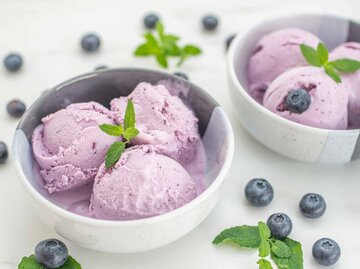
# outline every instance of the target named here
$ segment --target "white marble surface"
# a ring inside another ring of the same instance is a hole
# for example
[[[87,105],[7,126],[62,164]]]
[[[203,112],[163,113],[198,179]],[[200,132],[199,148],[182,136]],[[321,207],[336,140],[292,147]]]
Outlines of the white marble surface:
[[[228,96],[223,41],[228,34],[242,30],[250,23],[270,14],[304,11],[331,12],[359,19],[360,2],[356,0],[330,1],[322,0],[293,1],[283,0],[256,0],[196,1],[192,0],[170,1],[161,0],[151,1],[104,0],[100,1],[72,0],[55,1],[37,0],[0,0],[0,58],[10,51],[20,51],[25,57],[25,66],[18,74],[8,74],[1,66],[0,71],[0,139],[10,144],[17,121],[9,118],[4,109],[10,98],[19,97],[29,105],[46,89],[66,79],[91,70],[97,65],[104,64],[115,67],[126,66],[157,68],[152,59],[134,59],[131,53],[135,46],[140,41],[141,17],[147,11],[154,10],[161,14],[168,29],[183,36],[184,40],[200,44],[205,52],[200,58],[188,61],[182,69],[190,75],[192,81],[203,87],[222,104],[232,120],[236,138],[235,158],[229,174],[222,199],[209,217],[195,230],[185,237],[170,245],[150,252],[126,255],[118,255],[93,252],[70,244],[70,253],[82,263],[84,269],[106,269],[125,268],[129,269],[160,268],[229,268],[256,268],[257,252],[227,246],[215,247],[210,243],[213,237],[224,228],[240,224],[255,224],[259,220],[264,220],[272,213],[279,211],[288,213],[293,218],[294,228],[291,237],[303,242],[305,268],[319,268],[311,258],[311,248],[314,241],[327,235],[338,241],[342,248],[342,260],[333,268],[342,269],[354,268],[360,248],[359,240],[360,228],[360,205],[358,201],[360,163],[327,166],[304,164],[289,160],[271,152],[253,140],[235,120]],[[31,254],[36,242],[57,235],[37,220],[26,202],[23,191],[16,177],[14,168],[10,162],[0,168],[0,209],[2,213],[0,221],[0,269],[14,268],[22,256]],[[266,209],[253,209],[244,201],[243,190],[246,183],[251,177],[265,177],[271,181],[276,191],[274,202]],[[309,191],[322,193],[328,204],[328,211],[323,218],[311,221],[302,217],[296,208],[302,195]],[[102,35],[103,45],[99,54],[85,55],[79,49],[79,36],[88,31],[95,31]],[[221,24],[217,32],[212,34],[204,34],[199,27],[199,18],[206,12],[214,12],[220,16]]]

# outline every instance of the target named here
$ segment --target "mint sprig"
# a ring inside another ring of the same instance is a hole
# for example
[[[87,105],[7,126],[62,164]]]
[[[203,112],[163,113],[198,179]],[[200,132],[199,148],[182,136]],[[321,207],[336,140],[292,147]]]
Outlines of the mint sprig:
[[[184,45],[183,47],[178,44],[180,37],[172,34],[166,34],[164,28],[163,24],[161,22],[157,22],[156,26],[156,30],[155,34],[148,32],[143,35],[145,42],[137,47],[133,55],[140,57],[154,56],[158,63],[164,68],[168,68],[168,61],[169,57],[174,57],[179,59],[177,65],[180,66],[187,59],[192,56],[196,56],[202,53],[202,50],[198,46],[190,44]]]
[[[263,222],[259,222],[257,226],[247,226],[247,225],[230,228],[225,230],[215,237],[212,243],[217,245],[224,242],[232,242],[242,247],[253,248],[258,248],[259,256],[260,258],[257,262],[259,269],[273,269],[272,265],[268,258],[271,258],[273,262],[277,265],[279,269],[303,269],[303,257],[302,248],[300,243],[291,239],[287,238],[280,240],[271,237],[270,228]]]
[[[301,44],[300,47],[301,52],[308,64],[317,67],[323,67],[326,74],[332,78],[335,82],[340,83],[342,82],[339,72],[350,73],[355,72],[360,69],[360,62],[356,60],[350,59],[345,58],[332,61],[329,61],[329,53],[327,47],[323,43],[319,43],[316,50],[313,48],[304,44]]]
[[[122,137],[122,141],[117,141],[112,144],[109,148],[106,155],[105,164],[106,168],[111,168],[120,158],[123,152],[125,151],[126,145],[130,143],[132,139],[136,137],[139,133],[139,129],[135,128],[136,119],[134,106],[132,101],[128,100],[125,113],[124,120],[124,125],[118,124],[120,125],[103,124],[99,126],[101,130],[109,135],[118,137]]]
[[[18,269],[46,269],[46,268],[37,262],[34,255],[32,255],[28,257],[23,257],[21,261],[18,266]],[[58,268],[59,269],[82,269],[81,265],[73,258],[70,256],[68,256],[68,258],[64,265]]]

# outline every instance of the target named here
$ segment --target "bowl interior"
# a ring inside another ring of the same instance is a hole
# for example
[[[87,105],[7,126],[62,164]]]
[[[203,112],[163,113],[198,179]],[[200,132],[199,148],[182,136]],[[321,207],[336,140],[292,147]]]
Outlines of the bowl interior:
[[[249,58],[252,53],[256,43],[262,36],[276,30],[284,28],[300,28],[311,32],[318,36],[327,46],[329,50],[331,50],[344,42],[351,41],[360,42],[360,24],[345,18],[328,15],[305,14],[303,15],[297,15],[287,16],[266,21],[251,28],[243,35],[233,42],[234,50],[231,65],[234,70],[238,80],[243,88],[244,89],[248,88],[246,75],[247,71],[247,65]]]
[[[19,124],[14,137],[13,146],[13,155],[20,168],[25,176],[24,180],[28,181],[34,189],[49,201],[63,207],[56,197],[52,195],[48,195],[39,183],[42,179],[31,149],[31,139],[34,128],[41,123],[41,118],[62,108],[72,103],[94,101],[98,102],[108,107],[111,100],[116,97],[128,95],[134,89],[138,83],[145,81],[154,84],[162,84],[166,85],[172,95],[176,95],[180,97],[186,105],[192,108],[199,121],[199,131],[201,135],[206,157],[206,169],[205,181],[206,187],[210,186],[220,172],[231,150],[229,147],[232,137],[232,130],[229,122],[224,112],[214,100],[204,91],[192,83],[168,74],[154,71],[135,69],[114,69],[112,70],[100,71],[80,76],[72,79],[46,92],[29,108]],[[71,202],[74,204],[81,202],[84,198],[89,196],[91,189],[79,194],[77,200]]]

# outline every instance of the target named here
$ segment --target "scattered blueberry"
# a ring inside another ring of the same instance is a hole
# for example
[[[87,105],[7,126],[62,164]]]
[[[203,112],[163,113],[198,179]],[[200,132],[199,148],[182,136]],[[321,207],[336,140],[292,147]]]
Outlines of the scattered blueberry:
[[[6,56],[4,60],[4,65],[7,70],[11,72],[13,72],[18,71],[21,67],[23,63],[23,59],[22,59],[21,55],[15,53],[11,53]]]
[[[26,111],[26,107],[24,103],[21,101],[16,99],[14,100],[13,100],[8,103],[6,108],[9,115],[15,118],[21,118],[25,111]]]
[[[98,50],[101,44],[101,41],[98,35],[94,33],[89,33],[91,34],[86,34],[81,40],[81,46],[85,52],[94,52]]]
[[[316,241],[314,245],[313,244],[312,252],[313,256],[317,263],[324,266],[330,266],[335,264],[339,259],[341,255],[341,250],[338,244],[334,240],[326,238],[319,239],[321,240]]]
[[[236,34],[231,34],[233,35],[228,36],[225,43],[226,45],[226,51],[228,50],[232,42],[236,36]]]
[[[287,107],[289,111],[295,113],[300,114],[307,110],[309,107],[311,103],[311,98],[308,92],[304,89],[299,89],[291,90],[288,94],[285,100],[286,104]]]
[[[3,142],[0,141],[0,164],[3,164],[7,161],[8,157],[9,153],[8,155],[8,150],[7,145]]]
[[[35,251],[35,260],[42,265],[47,268],[58,268],[62,266],[66,261],[68,257],[68,251],[66,245],[60,241],[56,239],[49,239],[47,240],[42,241],[36,246]]]
[[[259,178],[254,178],[256,179],[253,179],[249,182],[248,183],[245,188],[245,195],[250,204],[257,207],[263,207],[268,205],[273,200],[274,192],[273,188],[269,182],[267,180]]]
[[[155,28],[156,24],[160,19],[159,18],[156,14],[154,14],[150,13],[152,14],[147,14],[144,18],[144,24],[145,28],[150,29],[150,30]]]
[[[174,75],[182,78],[186,80],[189,80],[188,76],[184,73],[182,72],[175,72]]]
[[[212,15],[207,15],[202,18],[202,24],[205,30],[210,31],[212,31],[216,29],[218,25],[218,18]]]
[[[305,217],[312,218],[318,218],[322,216],[325,213],[326,209],[326,203],[324,199],[321,195],[312,193],[311,193],[304,195],[300,202],[299,207],[301,212]]]
[[[268,226],[271,231],[272,236],[278,239],[282,239],[286,237],[291,233],[292,229],[292,222],[290,218],[286,214],[282,213],[277,213],[272,215],[268,218],[267,223]]]
[[[95,71],[107,69],[108,67],[104,65],[100,65],[96,67],[95,70]]]

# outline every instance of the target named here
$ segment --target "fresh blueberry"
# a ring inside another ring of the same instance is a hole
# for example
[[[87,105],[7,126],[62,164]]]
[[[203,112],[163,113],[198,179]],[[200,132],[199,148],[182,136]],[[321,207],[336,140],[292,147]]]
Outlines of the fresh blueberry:
[[[104,70],[108,68],[108,67],[104,65],[100,65],[96,67],[95,70],[96,71],[100,70]]]
[[[9,115],[15,118],[21,118],[24,113],[26,109],[26,107],[24,103],[22,101],[18,100],[14,99],[16,100],[13,100],[8,103],[6,108]]]
[[[6,56],[4,60],[4,65],[7,70],[11,72],[13,72],[18,71],[21,67],[23,63],[23,59],[22,59],[21,55],[15,53],[11,53]]]
[[[8,150],[7,145],[3,142],[0,141],[0,164],[3,164],[7,161],[8,157],[9,153],[8,155]]]
[[[159,18],[156,14],[154,14],[150,13],[152,14],[147,14],[144,18],[144,20],[143,20],[145,28],[149,29],[150,30],[155,28],[156,24],[160,19]]]
[[[89,52],[94,52],[98,50],[101,44],[101,41],[98,35],[94,33],[89,33],[91,34],[86,34],[81,40],[81,45],[84,51]]]
[[[274,192],[273,188],[269,182],[267,180],[259,178],[254,178],[256,179],[253,179],[249,182],[248,183],[245,188],[245,195],[248,201],[254,206],[259,207],[263,207],[268,205],[273,200]]]
[[[188,76],[186,76],[188,75],[182,72],[175,72],[174,75],[184,79],[187,80],[189,80]]]
[[[292,222],[290,218],[286,214],[282,213],[277,213],[272,215],[268,218],[267,223],[268,226],[271,231],[271,235],[276,238],[278,239],[282,239],[286,237],[291,233],[292,229]]]
[[[207,15],[202,18],[202,24],[205,30],[210,31],[212,31],[216,29],[219,23],[218,18],[212,15]]]
[[[35,260],[42,265],[47,268],[58,268],[62,266],[66,261],[68,257],[68,250],[65,244],[62,242],[56,239],[49,239],[47,240],[42,241],[36,246],[35,251]]]
[[[228,50],[232,42],[236,36],[236,34],[233,34],[229,36],[226,38],[225,46],[226,44],[226,51]]]
[[[312,193],[311,193],[304,195],[300,202],[299,207],[301,212],[305,217],[312,218],[316,218],[320,217],[325,213],[326,209],[326,203],[324,199],[321,195]]]
[[[330,266],[335,264],[339,259],[341,255],[341,250],[338,244],[334,240],[327,238],[323,238],[315,242],[312,249],[312,254],[317,263],[324,266]]]
[[[297,114],[301,114],[302,113],[308,109],[311,103],[311,98],[308,92],[304,89],[299,89],[291,90],[288,94],[285,100],[286,104],[287,107],[289,111]]]

